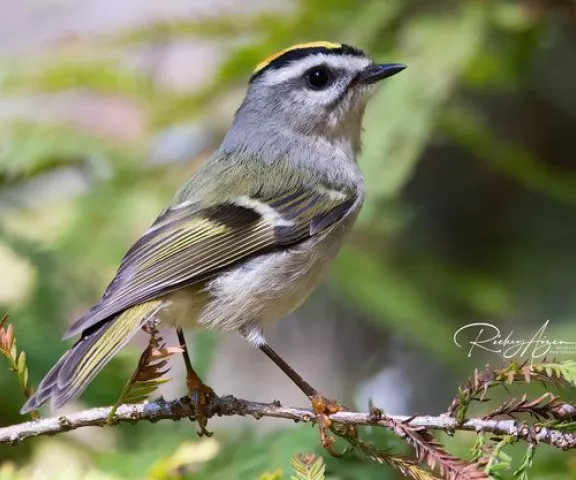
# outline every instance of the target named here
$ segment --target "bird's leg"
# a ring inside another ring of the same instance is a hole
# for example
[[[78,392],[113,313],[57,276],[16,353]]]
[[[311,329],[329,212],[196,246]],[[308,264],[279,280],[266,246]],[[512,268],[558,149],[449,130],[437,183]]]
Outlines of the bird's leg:
[[[342,456],[348,451],[342,452],[337,452],[333,450],[334,437],[330,436],[328,431],[332,423],[328,415],[348,409],[335,401],[326,398],[322,396],[291,367],[267,344],[263,343],[258,348],[270,358],[309,398],[313,409],[316,415],[321,441],[324,447],[330,455],[338,457]],[[350,427],[342,434],[349,437],[357,437],[356,427]]]
[[[194,406],[196,421],[199,427],[198,435],[210,437],[213,433],[207,430],[207,419],[205,411],[205,406],[211,398],[216,397],[214,391],[201,380],[192,366],[189,355],[185,337],[182,328],[176,327],[177,336],[182,349],[182,353],[187,372],[187,386],[189,395]]]

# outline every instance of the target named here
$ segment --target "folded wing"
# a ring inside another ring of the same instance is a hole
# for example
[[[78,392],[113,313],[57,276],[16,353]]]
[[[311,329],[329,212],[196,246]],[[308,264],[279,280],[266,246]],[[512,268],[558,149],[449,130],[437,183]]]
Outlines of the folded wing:
[[[171,291],[206,280],[220,271],[257,254],[284,249],[321,234],[345,217],[357,200],[355,196],[319,188],[302,190],[270,198],[237,197],[225,202],[208,206],[184,203],[166,210],[126,254],[115,277],[106,290],[100,302],[91,309],[70,328],[65,337],[70,337],[98,324],[130,307],[161,296]]]

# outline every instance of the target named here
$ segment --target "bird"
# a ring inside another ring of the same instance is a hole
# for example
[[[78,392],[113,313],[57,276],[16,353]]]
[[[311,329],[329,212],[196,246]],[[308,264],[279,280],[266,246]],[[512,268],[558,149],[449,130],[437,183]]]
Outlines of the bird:
[[[222,143],[209,158],[175,194],[171,202],[123,257],[116,274],[98,302],[70,326],[63,339],[80,336],[44,377],[35,393],[20,410],[24,413],[38,409],[48,401],[57,409],[77,398],[97,374],[136,333],[154,321],[176,328],[180,343],[185,346],[184,328],[200,327],[222,331],[236,331],[267,356],[308,396],[318,420],[322,442],[328,450],[333,440],[326,432],[329,425],[328,415],[345,407],[320,395],[271,348],[264,336],[264,327],[297,309],[319,284],[355,222],[365,197],[364,179],[356,160],[361,150],[362,121],[367,103],[379,82],[406,69],[402,63],[376,63],[361,49],[345,44],[322,41],[294,45],[273,54],[258,64],[249,78],[247,92]],[[194,404],[200,434],[209,434],[203,409],[215,392],[196,375],[184,348],[188,390]]]

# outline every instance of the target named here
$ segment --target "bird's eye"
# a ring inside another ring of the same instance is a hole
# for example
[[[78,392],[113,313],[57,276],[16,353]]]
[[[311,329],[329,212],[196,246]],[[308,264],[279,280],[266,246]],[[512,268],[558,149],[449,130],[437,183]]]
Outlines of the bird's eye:
[[[323,89],[329,86],[332,81],[332,77],[331,73],[327,68],[323,67],[315,67],[305,72],[305,78],[308,84],[312,89],[319,90]]]

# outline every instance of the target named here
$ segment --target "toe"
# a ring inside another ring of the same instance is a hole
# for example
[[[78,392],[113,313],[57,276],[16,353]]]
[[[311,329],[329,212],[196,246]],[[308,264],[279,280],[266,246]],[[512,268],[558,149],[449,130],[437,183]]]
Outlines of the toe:
[[[339,412],[347,410],[347,408],[335,401],[319,395],[316,395],[310,398],[312,406],[316,416],[321,442],[327,453],[334,457],[342,457],[351,451],[350,446],[342,451],[337,451],[334,449],[335,437],[330,434],[330,430],[340,437],[348,438],[357,437],[357,431],[354,427],[335,428],[341,425],[333,425],[329,415]]]
[[[334,400],[318,395],[314,395],[316,396],[310,397],[311,403],[314,410],[316,414],[322,413],[329,414],[336,413],[341,411],[345,411],[348,409]]]
[[[198,426],[197,434],[202,437],[203,436],[210,437],[214,434],[207,429],[208,418],[207,416],[206,407],[210,400],[212,398],[216,397],[214,391],[209,387],[203,384],[197,386],[190,391],[190,396],[195,412],[195,419]]]

